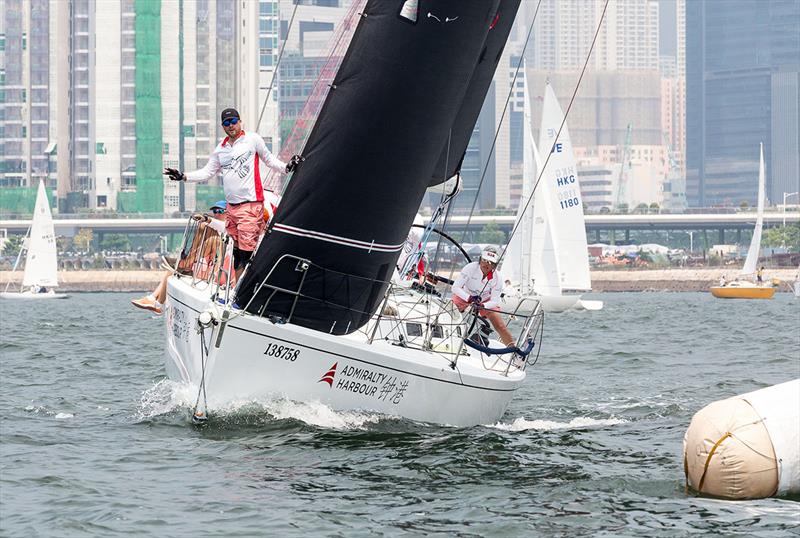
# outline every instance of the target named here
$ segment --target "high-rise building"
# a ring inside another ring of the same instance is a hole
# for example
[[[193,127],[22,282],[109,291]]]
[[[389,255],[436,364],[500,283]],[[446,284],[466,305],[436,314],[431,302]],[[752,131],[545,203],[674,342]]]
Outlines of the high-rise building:
[[[50,176],[50,186],[56,183],[59,210],[71,212],[81,208],[162,214],[192,209],[222,195],[217,180],[210,185],[189,185],[167,181],[162,174],[163,166],[192,169],[202,166],[221,137],[219,113],[228,106],[238,107],[248,129],[258,126],[262,90],[269,82],[277,54],[277,0],[118,0],[110,3],[93,0],[3,0],[0,18],[0,70],[2,126],[0,185],[0,212],[25,212],[32,208],[37,178]],[[277,106],[267,106],[260,131],[272,136]]]
[[[687,196],[692,206],[755,204],[757,199],[759,143],[764,142],[768,197],[773,203],[782,201],[783,193],[800,191],[800,128],[798,121],[800,100],[800,2],[781,0],[708,0],[686,3],[686,69],[687,133],[686,138]]]
[[[662,79],[662,125],[665,143],[671,156],[671,173],[678,177],[685,178],[686,111],[685,54],[685,0],[659,0],[659,42],[660,68]]]
[[[49,140],[48,128],[50,83],[49,78],[49,0],[6,0],[0,18],[0,87],[2,94],[0,101],[0,187],[15,188],[37,187],[39,179],[48,179],[49,156],[46,152]]]
[[[546,70],[570,70],[583,68],[594,36],[601,19],[604,3],[581,0],[542,0],[534,23],[533,42],[527,52],[529,67]],[[598,70],[657,70],[659,61],[658,30],[659,7],[657,0],[619,0],[608,4],[603,24],[588,66]],[[534,10],[529,9],[529,17],[533,16]]]
[[[604,3],[579,0],[543,0],[533,23],[533,39],[526,52],[532,126],[535,139],[538,135],[545,81],[549,80],[564,111],[575,151],[583,159],[578,169],[588,174],[586,189],[589,209],[612,208],[618,204],[659,203],[664,173],[654,156],[663,154],[663,100],[662,77],[659,71],[659,0],[621,0],[609,3],[603,15]],[[621,175],[621,161],[626,147],[642,155],[641,165],[630,167]],[[578,88],[580,74],[585,64],[587,68]],[[528,16],[532,17],[536,10],[529,10]],[[593,50],[591,45],[597,31]]]

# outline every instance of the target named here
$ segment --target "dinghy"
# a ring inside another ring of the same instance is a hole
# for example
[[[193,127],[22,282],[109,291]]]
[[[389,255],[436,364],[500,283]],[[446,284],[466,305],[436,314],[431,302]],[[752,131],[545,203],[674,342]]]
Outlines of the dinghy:
[[[53,221],[43,179],[39,184],[31,227],[25,240],[26,258],[22,285],[22,289],[16,292],[7,290],[12,283],[8,283],[4,292],[0,293],[0,298],[10,299],[38,300],[43,299],[66,298],[67,294],[57,294],[53,288],[58,287],[57,272],[57,249]],[[20,251],[12,271],[15,271],[20,260],[23,250]]]
[[[762,143],[760,147],[758,201],[757,219],[745,262],[738,279],[719,286],[709,288],[713,297],[731,299],[770,299],[774,296],[776,289],[771,283],[761,282],[754,282],[750,280],[756,274],[760,250],[760,245],[762,233],[765,201],[765,169]]]

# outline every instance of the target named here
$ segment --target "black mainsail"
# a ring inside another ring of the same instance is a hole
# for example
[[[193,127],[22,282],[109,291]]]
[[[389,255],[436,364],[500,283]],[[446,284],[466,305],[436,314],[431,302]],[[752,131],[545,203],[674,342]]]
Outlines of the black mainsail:
[[[493,20],[484,46],[457,116],[431,179],[429,186],[438,185],[453,176],[460,170],[467,147],[496,70],[515,19],[521,0],[502,0]]]
[[[459,114],[497,14],[500,0],[369,0],[303,153],[305,158],[289,184],[269,233],[263,240],[237,292],[236,302],[251,313],[289,319],[294,324],[334,334],[347,334],[364,325],[377,308],[384,295],[409,228]]]

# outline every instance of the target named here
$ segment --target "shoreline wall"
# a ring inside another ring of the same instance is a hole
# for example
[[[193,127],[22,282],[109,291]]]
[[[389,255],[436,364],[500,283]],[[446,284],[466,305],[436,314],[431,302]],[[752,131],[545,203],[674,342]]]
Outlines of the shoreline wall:
[[[600,270],[591,272],[593,292],[669,291],[678,292],[693,292],[708,291],[709,287],[717,284],[722,276],[732,279],[738,274],[738,270],[719,268],[705,269],[683,269],[645,270]],[[60,285],[58,290],[66,292],[141,292],[153,290],[164,273],[164,269],[154,270],[106,270],[60,271],[58,275]],[[778,278],[781,282],[777,292],[789,292],[797,273],[796,269],[765,270],[765,279]],[[7,282],[12,281],[12,289],[22,281],[22,272],[0,271],[0,289],[4,289]]]

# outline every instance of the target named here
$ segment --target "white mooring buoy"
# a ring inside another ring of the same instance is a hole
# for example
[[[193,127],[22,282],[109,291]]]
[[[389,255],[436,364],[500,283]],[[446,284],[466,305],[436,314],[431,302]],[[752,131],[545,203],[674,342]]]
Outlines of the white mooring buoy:
[[[700,493],[730,499],[751,499],[796,493],[800,493],[800,379],[791,381],[709,404],[695,414],[684,437],[684,467],[688,487]]]

